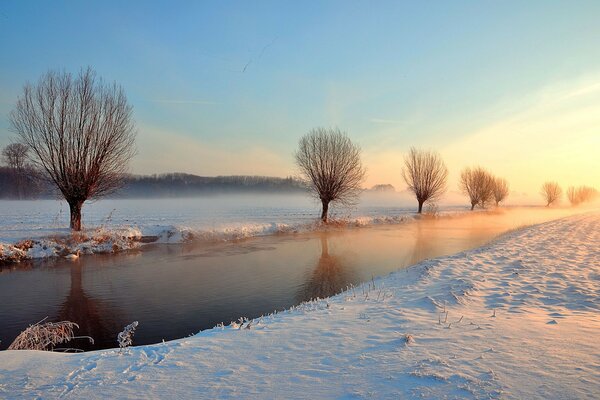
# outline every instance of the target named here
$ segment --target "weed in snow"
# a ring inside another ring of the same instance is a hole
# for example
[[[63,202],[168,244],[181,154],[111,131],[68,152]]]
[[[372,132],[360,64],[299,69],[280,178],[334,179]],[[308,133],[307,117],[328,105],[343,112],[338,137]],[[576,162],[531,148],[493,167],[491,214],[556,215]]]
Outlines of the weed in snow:
[[[117,339],[119,344],[120,350],[121,351],[132,345],[133,340],[133,336],[138,325],[138,321],[135,321],[125,327],[124,330],[117,335]]]
[[[87,336],[81,337],[74,336],[73,331],[74,328],[79,328],[78,324],[68,321],[64,321],[53,323],[52,322],[42,323],[45,319],[35,324],[30,326],[20,334],[11,344],[7,350],[40,350],[49,351],[53,350],[57,344],[63,343],[78,338],[87,338],[93,344],[94,342],[92,338]],[[70,351],[75,349],[66,349]]]

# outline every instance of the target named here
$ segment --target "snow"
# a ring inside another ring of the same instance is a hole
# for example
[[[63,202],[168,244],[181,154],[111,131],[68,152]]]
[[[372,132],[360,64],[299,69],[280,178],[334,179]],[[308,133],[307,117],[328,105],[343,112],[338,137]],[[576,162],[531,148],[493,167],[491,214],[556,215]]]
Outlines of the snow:
[[[304,195],[271,195],[224,195],[195,198],[155,199],[111,199],[86,203],[83,209],[84,238],[73,239],[68,228],[68,208],[65,202],[56,200],[14,201],[0,200],[0,262],[11,262],[26,259],[62,256],[79,251],[83,254],[108,253],[139,248],[141,242],[180,243],[192,240],[217,241],[228,241],[268,235],[310,232],[319,230],[380,225],[400,224],[422,217],[415,213],[414,201],[407,205],[401,194],[391,195],[364,195],[356,208],[331,208],[330,226],[324,227],[317,218],[320,212],[319,205]],[[467,206],[443,205],[436,209],[435,217],[449,218],[472,213]],[[546,209],[557,217],[574,213],[573,209]],[[21,242],[33,240],[25,246]],[[551,216],[542,216],[546,221]],[[488,212],[483,209],[475,212]]]
[[[277,234],[307,232],[328,228],[322,226],[317,217],[319,213],[318,207],[307,196],[281,195],[256,195],[252,196],[218,196],[203,198],[177,199],[128,199],[99,201],[84,205],[83,237],[72,241],[68,227],[68,209],[64,202],[51,200],[31,201],[0,201],[0,262],[61,256],[79,251],[83,254],[102,253],[129,250],[140,246],[140,242],[179,243],[191,240],[224,241]],[[333,228],[346,227],[361,227],[384,224],[399,224],[415,218],[414,208],[393,206],[379,200],[365,200],[357,209],[332,209]],[[449,216],[464,213],[466,208],[448,207],[441,211],[439,215]],[[23,241],[33,241],[24,245]]]
[[[84,254],[111,253],[139,248],[142,234],[138,229],[131,227],[124,227],[113,229],[100,228],[73,234],[55,235],[34,239],[26,239],[14,244],[0,243],[0,262],[19,262],[28,259],[35,259]]]
[[[21,351],[0,351],[0,398],[238,398],[596,398],[600,397],[600,246],[600,213],[588,213],[514,231],[479,249],[427,261],[327,299],[310,302],[281,313],[208,330],[191,337],[155,345],[135,347],[124,353],[108,350],[79,354]]]

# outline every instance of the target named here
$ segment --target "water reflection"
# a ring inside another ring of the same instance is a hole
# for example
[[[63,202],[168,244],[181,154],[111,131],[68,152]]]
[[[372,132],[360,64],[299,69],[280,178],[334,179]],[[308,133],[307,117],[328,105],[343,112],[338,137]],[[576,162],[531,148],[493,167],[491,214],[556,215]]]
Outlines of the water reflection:
[[[83,286],[83,267],[78,261],[71,266],[70,275],[70,290],[66,297],[60,306],[57,315],[49,321],[69,321],[77,323],[80,328],[74,332],[78,336],[89,336],[93,338],[96,343],[93,345],[86,339],[76,339],[63,345],[69,347],[85,350],[95,349],[100,345],[116,346],[116,337],[122,326],[124,326],[124,320],[121,316],[119,310],[105,302],[94,298],[87,294]]]
[[[330,254],[329,247],[329,240],[327,234],[323,233],[320,236],[321,254],[315,267],[309,275],[307,280],[301,288],[297,296],[298,302],[306,301],[318,298],[325,298],[340,292],[350,285],[358,282],[358,277],[345,256]]]
[[[178,338],[214,327],[217,323],[234,321],[241,317],[256,317],[318,297],[323,298],[339,292],[351,284],[357,284],[419,262],[424,259],[454,253],[478,246],[508,229],[560,216],[552,210],[515,210],[504,213],[471,214],[459,217],[420,220],[399,225],[290,235],[278,235],[224,243],[198,243],[182,245],[149,245],[141,252],[82,257],[76,264],[60,259],[25,263],[0,269],[0,349],[6,348],[17,335],[30,324],[48,316],[50,320],[70,320],[81,325],[78,335],[91,335],[96,341],[94,349],[116,346],[116,334],[126,325],[136,320],[141,323],[135,337],[135,344],[140,345]],[[69,346],[84,349],[92,348],[85,341],[79,340]]]
[[[413,235],[414,243],[412,251],[400,252],[405,255],[405,256],[401,263],[401,266],[408,266],[413,265],[424,259],[429,257],[436,252],[436,248],[439,246],[431,235],[432,228],[435,228],[435,220],[426,220],[421,223],[415,224],[415,227],[413,231]]]

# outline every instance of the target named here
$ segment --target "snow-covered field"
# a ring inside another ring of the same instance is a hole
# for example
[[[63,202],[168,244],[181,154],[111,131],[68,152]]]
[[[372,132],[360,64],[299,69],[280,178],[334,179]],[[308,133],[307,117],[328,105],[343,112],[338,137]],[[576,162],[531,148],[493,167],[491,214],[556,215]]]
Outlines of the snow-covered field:
[[[164,243],[180,243],[187,240],[232,240],[283,233],[309,232],[326,228],[319,223],[320,205],[306,195],[290,194],[261,194],[257,195],[220,195],[191,198],[157,199],[111,199],[86,203],[83,210],[83,234],[75,237],[71,236],[68,227],[69,209],[64,201],[52,200],[22,201],[0,201],[0,263],[31,259],[61,256],[77,253],[84,254],[115,252],[140,247],[140,240]],[[332,226],[360,227],[385,224],[400,224],[416,218],[414,200],[404,193],[380,194],[367,193],[362,196],[358,205],[352,208],[338,208],[334,206],[330,211],[330,219],[338,222]],[[570,208],[516,207],[503,207],[499,210],[528,210],[527,224],[536,223],[568,215],[580,210]],[[426,211],[439,217],[449,217],[472,213],[467,206],[448,203],[437,207],[434,212]]]
[[[456,255],[427,261],[328,299],[307,303],[288,311],[260,319],[201,332],[195,336],[161,344],[132,348],[126,355],[114,350],[75,354],[22,351],[0,351],[0,398],[439,398],[600,398],[600,213],[575,216],[512,232],[484,247]]]
[[[319,205],[305,195],[285,195],[264,194],[260,195],[222,195],[192,198],[160,199],[111,199],[85,204],[83,211],[84,234],[72,241],[69,237],[68,221],[69,209],[65,202],[56,200],[20,201],[0,201],[0,262],[59,256],[78,252],[86,254],[117,251],[139,247],[141,237],[164,243],[179,243],[187,239],[208,240],[229,240],[283,233],[311,231],[318,228]],[[366,226],[376,224],[398,224],[415,217],[414,205],[408,206],[407,200],[400,195],[376,196],[365,195],[357,207],[349,209],[333,209],[331,217],[351,226]],[[466,207],[446,206],[440,210],[442,214],[453,214],[465,212]],[[23,245],[22,240],[34,240]]]
[[[190,198],[156,199],[110,199],[86,203],[83,209],[83,227],[94,229],[102,227],[107,229],[126,226],[135,226],[144,234],[152,234],[175,227],[218,238],[238,238],[268,234],[287,229],[291,230],[315,221],[320,214],[320,205],[306,195],[263,194],[259,195],[220,195]],[[43,237],[55,234],[68,233],[69,208],[64,201],[52,200],[20,201],[0,201],[0,242],[14,242],[18,240]],[[380,218],[398,218],[415,211],[414,205],[398,197],[364,196],[359,205],[351,209],[332,208],[332,216],[337,218],[354,219],[365,224]],[[467,207],[445,207],[444,210],[463,209]]]

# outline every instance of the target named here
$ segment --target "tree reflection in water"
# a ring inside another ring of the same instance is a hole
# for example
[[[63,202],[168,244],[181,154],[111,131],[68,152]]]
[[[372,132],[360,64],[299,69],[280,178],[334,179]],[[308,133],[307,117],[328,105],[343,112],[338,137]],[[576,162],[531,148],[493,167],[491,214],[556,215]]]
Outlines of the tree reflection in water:
[[[414,243],[412,251],[407,247],[403,252],[404,256],[404,261],[400,263],[398,267],[407,267],[416,264],[422,260],[435,257],[436,253],[436,246],[440,246],[430,235],[431,231],[430,226],[436,222],[432,220],[423,220],[422,223],[418,223],[414,225],[415,229],[414,236]]]
[[[329,253],[329,244],[327,234],[323,233],[320,237],[321,250],[321,254],[313,271],[308,275],[308,279],[300,289],[297,298],[299,302],[311,300],[317,298],[325,298],[341,292],[347,288],[350,284],[356,284],[359,280],[348,262],[338,255],[333,255]]]
[[[89,336],[93,338],[95,343],[91,344],[87,339],[76,339],[59,347],[67,347],[85,350],[90,350],[109,347],[116,347],[117,343],[117,335],[125,324],[125,320],[120,315],[119,311],[103,302],[93,298],[86,293],[83,287],[82,266],[79,262],[75,262],[71,267],[70,276],[71,283],[69,293],[62,303],[56,316],[52,321],[70,321],[79,324],[79,329],[75,331],[75,335],[80,336]]]

